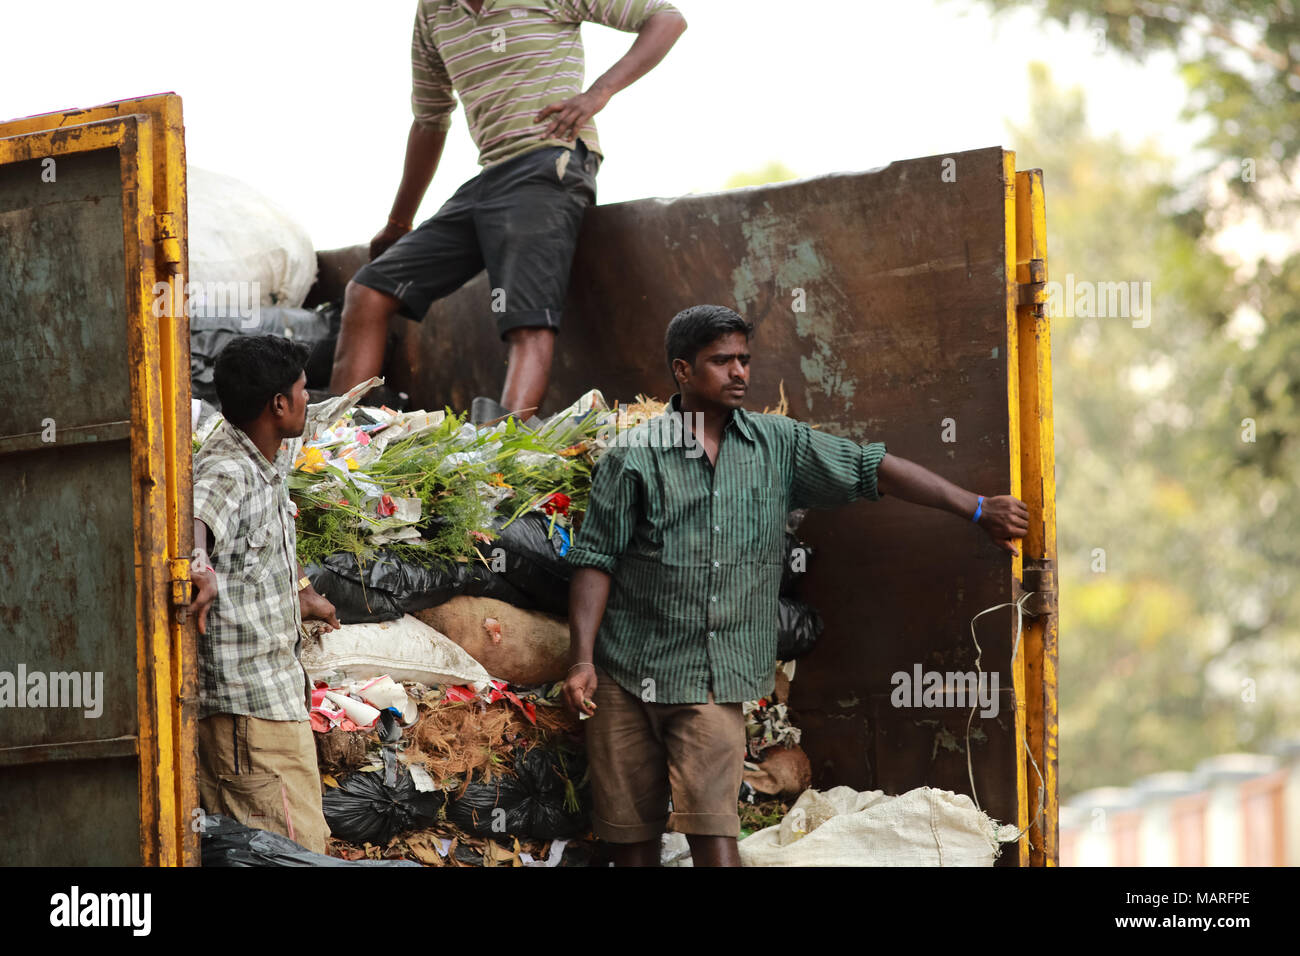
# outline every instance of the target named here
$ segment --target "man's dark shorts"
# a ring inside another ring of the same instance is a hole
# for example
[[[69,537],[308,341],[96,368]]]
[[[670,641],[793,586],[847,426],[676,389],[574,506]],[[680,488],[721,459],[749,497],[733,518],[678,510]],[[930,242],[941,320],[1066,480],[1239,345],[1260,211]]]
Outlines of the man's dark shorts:
[[[519,327],[550,327],[558,330],[566,296],[569,274],[580,225],[587,206],[595,204],[596,174],[601,160],[578,139],[574,149],[545,146],[486,169],[460,187],[439,211],[358,272],[352,281],[400,299],[400,314],[421,321],[433,301],[451,293],[486,268],[491,292],[487,305],[496,319],[500,335]]]

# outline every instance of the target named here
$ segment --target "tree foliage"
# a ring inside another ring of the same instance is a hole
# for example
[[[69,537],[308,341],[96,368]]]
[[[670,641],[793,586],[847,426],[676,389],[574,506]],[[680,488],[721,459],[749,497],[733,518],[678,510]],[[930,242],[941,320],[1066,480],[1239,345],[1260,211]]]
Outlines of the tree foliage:
[[[1193,184],[1174,181],[1174,162],[1150,144],[1135,148],[1089,133],[1082,91],[1058,89],[1044,66],[1034,64],[1028,113],[1011,130],[1020,168],[1043,167],[1047,200],[1049,280],[1065,283],[1151,282],[1150,326],[1123,316],[1064,314],[1054,317],[1053,340],[1061,593],[1061,782],[1063,795],[1168,769],[1189,769],[1204,757],[1233,749],[1261,750],[1300,727],[1296,682],[1300,660],[1300,540],[1297,525],[1296,389],[1300,343],[1300,270],[1265,266],[1246,279],[1216,250]],[[1245,304],[1268,316],[1254,346],[1233,331],[1232,316]],[[1254,419],[1255,442],[1244,441],[1243,419]]]

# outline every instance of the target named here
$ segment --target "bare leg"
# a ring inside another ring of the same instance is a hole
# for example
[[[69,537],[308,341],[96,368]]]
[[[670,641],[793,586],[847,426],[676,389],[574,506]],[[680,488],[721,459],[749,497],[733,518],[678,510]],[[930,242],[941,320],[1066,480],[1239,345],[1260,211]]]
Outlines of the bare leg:
[[[346,288],[344,304],[329,389],[333,395],[343,394],[355,385],[381,372],[387,336],[388,321],[398,307],[399,301],[392,296],[350,281]]]
[[[616,867],[656,867],[660,865],[661,853],[661,839],[657,837],[652,839],[638,843],[624,844],[611,844],[611,853]]]
[[[737,867],[741,865],[736,838],[711,836],[691,835],[687,834],[687,838],[691,851],[693,865],[697,867]]]
[[[506,338],[509,348],[507,374],[500,404],[512,412],[519,412],[525,418],[540,409],[548,388],[556,331],[548,328],[515,328],[506,333]]]

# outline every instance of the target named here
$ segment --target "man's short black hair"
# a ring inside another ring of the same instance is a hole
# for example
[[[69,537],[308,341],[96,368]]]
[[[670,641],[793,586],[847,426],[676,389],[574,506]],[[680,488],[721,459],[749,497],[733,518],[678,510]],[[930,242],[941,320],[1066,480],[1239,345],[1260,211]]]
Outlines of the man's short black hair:
[[[243,425],[255,420],[277,394],[288,394],[302,373],[309,354],[307,347],[281,336],[267,335],[236,337],[222,349],[215,361],[214,381],[223,416],[232,424]]]
[[[700,350],[725,335],[738,332],[745,334],[747,340],[752,337],[754,326],[733,310],[720,305],[695,305],[680,312],[672,319],[666,331],[665,342],[668,363],[671,374],[674,360],[683,359],[693,367]]]

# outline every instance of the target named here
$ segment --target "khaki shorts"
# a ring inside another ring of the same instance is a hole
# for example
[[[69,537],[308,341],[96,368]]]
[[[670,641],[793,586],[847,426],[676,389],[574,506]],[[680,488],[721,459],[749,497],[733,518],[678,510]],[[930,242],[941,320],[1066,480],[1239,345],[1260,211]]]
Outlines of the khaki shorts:
[[[224,814],[248,826],[285,835],[307,849],[324,854],[329,831],[323,816],[321,786],[310,721],[272,721],[241,715],[219,714],[198,720],[198,752],[200,803],[207,812]]]
[[[597,668],[596,715],[584,722],[594,805],[593,824],[597,836],[610,843],[636,843],[658,838],[665,828],[688,835],[738,837],[740,826],[737,805],[742,779],[746,741],[741,703],[714,704],[711,691],[706,704],[661,704],[645,702],[625,690],[603,671]]]

